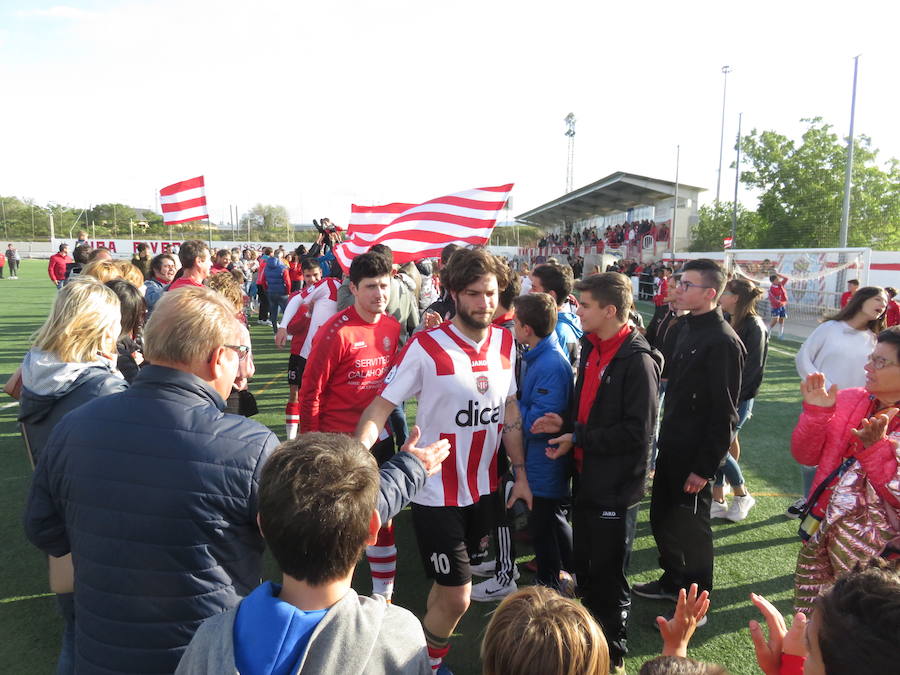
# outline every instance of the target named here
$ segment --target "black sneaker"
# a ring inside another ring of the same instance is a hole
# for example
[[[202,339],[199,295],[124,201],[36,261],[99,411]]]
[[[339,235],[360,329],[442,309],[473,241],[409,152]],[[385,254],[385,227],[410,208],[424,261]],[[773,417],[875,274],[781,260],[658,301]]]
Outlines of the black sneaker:
[[[793,503],[786,509],[785,516],[791,519],[799,519],[806,507],[806,498],[800,498]]]
[[[632,592],[638,596],[650,599],[657,599],[668,600],[676,603],[678,599],[678,591],[670,591],[664,588],[659,581],[652,581],[644,584],[636,584],[632,586]]]

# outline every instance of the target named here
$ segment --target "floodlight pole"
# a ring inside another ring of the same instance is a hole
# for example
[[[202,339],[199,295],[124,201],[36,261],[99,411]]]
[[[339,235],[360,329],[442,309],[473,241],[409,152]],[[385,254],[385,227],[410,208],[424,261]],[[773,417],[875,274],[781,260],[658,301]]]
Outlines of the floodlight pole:
[[[840,227],[840,239],[839,246],[843,248],[848,246],[848,235],[850,200],[852,181],[852,169],[854,150],[854,133],[855,109],[859,55],[854,57],[854,71],[851,104],[850,125],[848,143],[842,211],[842,215]]]
[[[738,200],[738,194],[740,171],[741,141],[741,133],[742,113],[739,113],[739,120],[737,136],[736,154],[735,175],[734,197],[732,213],[732,219],[731,238],[732,240],[731,247],[736,249],[736,232],[737,222]]]
[[[723,157],[724,137],[725,112],[726,106],[727,82],[727,76],[732,70],[731,66],[726,65],[721,68],[723,75],[723,97],[721,121],[720,142],[720,149],[715,206],[718,211],[720,200],[720,193],[722,166]]]
[[[674,260],[676,245],[676,223],[678,202],[679,182],[680,158],[680,144],[676,146],[676,172],[675,179],[674,198],[672,216],[672,222],[670,230],[670,238],[674,264]]]
[[[568,139],[567,167],[566,186],[566,193],[572,192],[573,184],[574,157],[575,117],[571,112],[566,116],[565,120],[567,127],[565,134]]]

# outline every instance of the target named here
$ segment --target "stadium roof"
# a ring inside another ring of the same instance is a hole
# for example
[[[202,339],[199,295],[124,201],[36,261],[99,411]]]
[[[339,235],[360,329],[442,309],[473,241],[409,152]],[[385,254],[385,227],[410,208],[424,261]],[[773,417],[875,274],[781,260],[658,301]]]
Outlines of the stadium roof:
[[[557,226],[569,222],[596,216],[603,216],[627,210],[642,205],[651,205],[661,200],[674,197],[675,189],[675,182],[622,172],[616,172],[596,182],[573,191],[536,208],[516,216],[517,220],[541,226]],[[705,192],[705,188],[679,183],[679,191]]]

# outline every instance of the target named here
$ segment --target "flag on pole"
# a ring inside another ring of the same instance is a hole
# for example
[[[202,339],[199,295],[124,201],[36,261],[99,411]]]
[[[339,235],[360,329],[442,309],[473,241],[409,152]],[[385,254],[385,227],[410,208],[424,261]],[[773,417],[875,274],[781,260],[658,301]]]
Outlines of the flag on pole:
[[[441,197],[419,204],[395,203],[379,206],[366,206],[352,205],[346,241],[334,248],[335,256],[345,273],[349,271],[350,264],[356,256],[367,251],[373,244],[384,244],[392,249],[394,262],[399,264],[438,256],[445,245],[453,243],[463,246],[474,245],[486,245],[499,213],[506,203],[513,184],[500,186],[477,188]]]
[[[723,239],[723,244],[725,249],[728,249],[732,247],[733,239],[730,237],[728,237]]]
[[[165,225],[173,225],[195,220],[208,219],[208,214],[204,180],[204,176],[200,176],[170,185],[160,190],[160,203]]]

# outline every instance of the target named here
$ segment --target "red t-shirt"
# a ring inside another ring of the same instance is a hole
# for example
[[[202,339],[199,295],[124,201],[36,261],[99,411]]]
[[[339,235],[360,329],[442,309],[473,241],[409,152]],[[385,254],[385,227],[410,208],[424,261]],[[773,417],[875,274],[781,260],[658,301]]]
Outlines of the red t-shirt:
[[[768,297],[770,304],[773,309],[778,309],[786,305],[788,299],[783,284],[774,283],[769,287]]]
[[[886,312],[886,326],[889,327],[900,325],[900,303],[894,300],[889,300]]]
[[[354,306],[350,306],[323,324],[314,338],[303,377],[300,393],[301,432],[320,431],[352,434],[355,430],[361,414],[378,392],[395,356],[400,334],[400,324],[393,316],[381,314],[374,323],[368,323],[359,316]]]
[[[197,282],[191,278],[185,277],[181,277],[173,282],[168,288],[167,291],[172,291],[182,287],[203,287],[202,284]]]
[[[593,333],[586,335],[588,339],[594,347],[587,360],[578,408],[577,421],[582,424],[586,424],[598,392],[603,373],[625,340],[632,331],[632,327],[626,324],[615,335],[603,341]],[[583,448],[576,445],[574,454],[576,467],[581,472],[583,461]]]
[[[846,306],[853,294],[851,291],[847,291],[842,294],[840,302],[840,307],[842,308]]]

